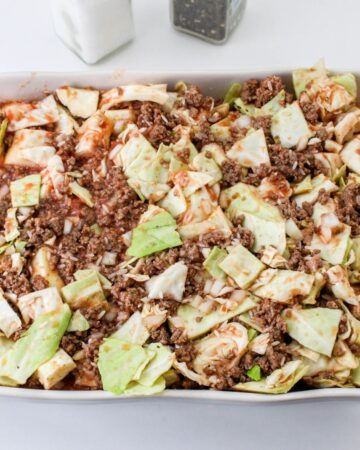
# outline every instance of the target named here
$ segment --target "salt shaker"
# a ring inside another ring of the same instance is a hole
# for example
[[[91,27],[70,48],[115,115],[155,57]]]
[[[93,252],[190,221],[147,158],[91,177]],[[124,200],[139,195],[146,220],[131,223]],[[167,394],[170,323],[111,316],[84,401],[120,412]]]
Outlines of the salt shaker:
[[[131,5],[131,0],[51,0],[51,4],[54,26],[57,34],[65,44],[77,54],[86,62],[91,64],[96,62],[103,57],[132,39],[134,35],[134,29]]]
[[[179,30],[204,39],[212,43],[221,44],[227,40],[230,34],[239,22],[243,15],[246,4],[246,0],[170,0],[170,12],[171,20],[175,28]]]

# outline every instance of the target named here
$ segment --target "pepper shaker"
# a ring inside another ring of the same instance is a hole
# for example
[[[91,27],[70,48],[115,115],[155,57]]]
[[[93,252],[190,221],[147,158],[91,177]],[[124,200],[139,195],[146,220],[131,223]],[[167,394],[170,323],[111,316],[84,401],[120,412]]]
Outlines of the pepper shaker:
[[[131,0],[51,0],[52,13],[55,30],[57,34],[63,42],[86,62],[91,64],[96,62],[100,59],[126,43],[132,39],[134,35],[134,29],[131,5]]]
[[[176,29],[204,39],[215,44],[221,44],[225,42],[242,17],[244,12],[247,0],[170,0],[170,14],[172,23]]]

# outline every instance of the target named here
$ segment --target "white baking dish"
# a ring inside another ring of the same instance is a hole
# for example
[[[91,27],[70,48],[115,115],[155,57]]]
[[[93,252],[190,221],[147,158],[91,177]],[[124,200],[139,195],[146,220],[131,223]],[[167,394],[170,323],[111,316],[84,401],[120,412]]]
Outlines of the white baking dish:
[[[175,73],[152,73],[130,72],[117,70],[112,72],[95,72],[51,73],[41,72],[0,74],[0,102],[13,99],[33,99],[42,95],[43,90],[53,90],[62,85],[72,85],[82,87],[110,88],[119,85],[129,83],[168,83],[171,87],[180,80],[199,85],[205,93],[215,96],[222,96],[230,82],[239,81],[251,78],[262,78],[275,72],[270,70],[253,72],[214,72],[210,74],[197,72]],[[204,400],[227,402],[262,402],[271,403],[320,399],[360,398],[360,389],[340,388],[330,389],[313,389],[285,394],[275,395],[258,394],[241,392],[227,392],[204,390],[193,391],[189,390],[168,390],[156,398],[181,399]],[[106,392],[100,391],[50,391],[31,389],[0,387],[0,397],[9,397],[23,399],[91,402],[96,401],[121,401],[123,397],[116,397]],[[275,73],[281,76],[287,83],[291,83],[291,71],[279,70]],[[360,75],[359,71],[350,70],[356,75],[359,85]],[[349,70],[340,70],[334,72],[345,72]]]

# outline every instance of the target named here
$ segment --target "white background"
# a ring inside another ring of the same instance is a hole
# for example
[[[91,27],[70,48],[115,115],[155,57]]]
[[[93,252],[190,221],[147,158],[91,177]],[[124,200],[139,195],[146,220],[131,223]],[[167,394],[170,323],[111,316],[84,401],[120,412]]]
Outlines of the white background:
[[[130,401],[107,404],[51,404],[14,401],[1,399],[0,404],[0,450],[71,450],[140,449],[175,450],[230,449],[258,450],[357,449],[360,443],[360,404],[355,402],[336,402],[277,405],[227,405],[212,403],[163,401],[159,399]],[[324,55],[329,67],[353,67],[360,71],[359,48],[359,24],[360,4],[358,0],[248,0],[248,7],[243,21],[225,46],[217,47],[176,32],[171,28],[168,16],[168,2],[164,0],[133,0],[136,25],[136,41],[89,69],[94,70],[111,69],[160,70],[232,70],[230,71],[263,68],[287,68],[311,64]],[[0,71],[55,71],[88,70],[87,66],[61,44],[54,34],[48,9],[49,0],[0,0]]]

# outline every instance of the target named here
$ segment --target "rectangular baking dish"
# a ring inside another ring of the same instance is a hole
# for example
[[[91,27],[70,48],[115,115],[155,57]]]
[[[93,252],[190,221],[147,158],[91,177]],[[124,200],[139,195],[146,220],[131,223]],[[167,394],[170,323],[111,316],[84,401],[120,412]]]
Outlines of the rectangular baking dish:
[[[108,89],[117,85],[132,83],[168,83],[171,88],[180,80],[198,85],[207,94],[217,97],[222,96],[231,82],[242,81],[251,78],[263,78],[268,75],[275,74],[281,76],[290,87],[291,81],[291,70],[270,70],[231,72],[194,73],[188,72],[184,73],[174,72],[161,73],[131,72],[123,70],[116,70],[111,72],[95,72],[91,71],[83,72],[50,73],[43,72],[7,73],[0,74],[0,102],[16,99],[23,100],[36,98],[41,96],[44,90],[53,90],[62,85],[72,85],[80,87],[92,87]],[[240,392],[231,392],[204,390],[168,390],[156,397],[166,399],[199,400],[227,402],[278,403],[309,400],[330,399],[360,398],[360,389],[350,388],[325,388],[291,392],[287,394],[271,395]],[[86,402],[103,401],[121,401],[125,398],[121,396],[117,397],[104,391],[49,391],[32,389],[0,387],[0,397],[49,401],[66,401]],[[345,69],[332,71],[333,72],[344,72],[351,71],[357,77],[359,90],[360,71]]]

